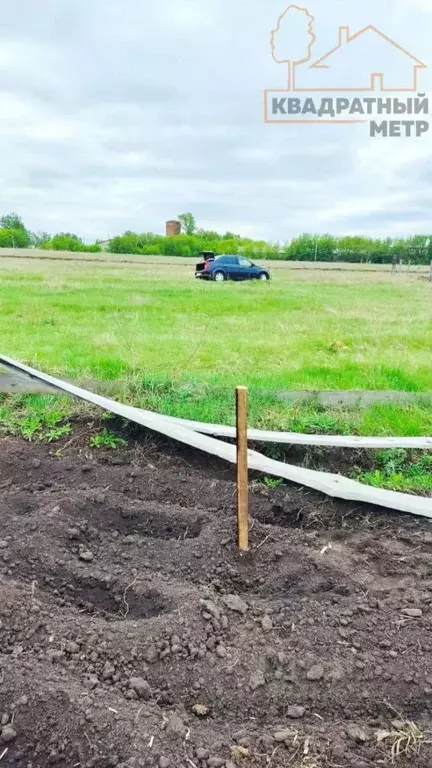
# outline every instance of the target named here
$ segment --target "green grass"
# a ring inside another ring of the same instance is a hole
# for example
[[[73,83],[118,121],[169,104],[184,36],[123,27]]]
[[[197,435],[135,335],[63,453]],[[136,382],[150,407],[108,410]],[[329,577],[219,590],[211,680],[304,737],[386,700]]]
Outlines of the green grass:
[[[250,427],[318,434],[363,435],[377,435],[428,436],[432,434],[432,408],[428,405],[408,405],[376,404],[367,408],[331,409],[312,403],[295,403],[288,405],[269,394],[265,395],[252,391],[249,397],[248,422]],[[196,392],[194,397],[172,388],[168,393],[146,389],[138,391],[126,382],[116,399],[147,409],[186,419],[231,425],[235,425],[235,400],[233,391],[224,390]],[[29,423],[28,434],[40,435],[66,422],[84,410],[83,406],[71,398],[48,395],[28,395],[12,396],[0,395],[0,434],[13,433],[27,437],[22,428]],[[88,410],[85,405],[84,414]]]
[[[297,271],[284,264],[275,269],[272,284],[201,284],[193,278],[193,263],[123,265],[33,260],[0,260],[0,351],[56,375],[75,379],[124,380],[123,400],[166,413],[200,420],[234,423],[234,385],[244,384],[250,387],[250,426],[327,433],[419,435],[432,433],[431,407],[427,405],[376,405],[364,410],[331,411],[311,404],[288,406],[276,396],[282,389],[390,389],[422,393],[432,389],[430,355],[432,340],[430,284],[416,276],[392,278],[389,273],[361,272],[354,269],[332,273],[312,270]]]
[[[29,441],[44,441],[53,442],[71,433],[72,428],[68,420],[73,414],[73,405],[71,401],[65,398],[38,396],[32,396],[8,397],[0,395],[0,436],[5,434],[18,435]]]
[[[223,387],[241,382],[259,388],[386,389],[417,391],[432,389],[430,354],[432,342],[430,285],[417,280],[392,282],[390,275],[377,282],[374,274],[350,272],[334,274],[296,273],[287,269],[277,270],[273,284],[202,284],[194,281],[192,269],[181,266],[126,266],[52,262],[32,261],[6,261],[0,268],[0,335],[4,352],[61,375],[110,379],[140,374],[177,381],[197,381]]]
[[[415,491],[432,492],[432,454],[411,454],[407,451],[402,449],[394,449],[377,453],[376,460],[377,467],[367,472],[358,473],[358,479],[363,482],[376,487],[399,491]]]

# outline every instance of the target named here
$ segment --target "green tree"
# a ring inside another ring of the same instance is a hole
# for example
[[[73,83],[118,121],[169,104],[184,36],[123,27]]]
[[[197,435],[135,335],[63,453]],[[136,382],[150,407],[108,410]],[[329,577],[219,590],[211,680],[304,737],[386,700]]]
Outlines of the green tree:
[[[316,242],[316,237],[310,234],[304,234],[292,240],[288,249],[289,257],[294,260],[305,261],[314,261]]]
[[[0,247],[9,248],[28,248],[30,241],[29,235],[26,230],[18,229],[14,229],[0,228]]]
[[[412,263],[429,263],[432,257],[432,237],[418,235],[408,239],[375,239],[362,236],[346,236],[337,238],[329,234],[317,235],[307,233],[282,244],[245,238],[234,235],[228,240],[229,232],[222,236],[216,232],[199,229],[190,235],[183,233],[175,238],[147,233],[142,234],[127,232],[121,236],[112,239],[109,250],[113,253],[185,256],[196,257],[202,250],[211,250],[217,254],[228,253],[245,255],[253,260],[272,259],[294,260],[318,262],[391,263],[393,258],[401,258]],[[10,230],[3,230],[4,234],[0,239],[0,247],[5,241],[8,246],[10,242]],[[88,250],[99,246],[85,246],[81,243],[78,248],[73,241],[73,250]]]
[[[217,241],[221,239],[221,236],[215,231],[199,229],[193,234],[196,234],[202,241],[206,242],[213,241]]]
[[[58,233],[49,241],[44,243],[43,247],[48,250],[67,251],[76,251],[76,252],[85,250],[84,241],[76,235],[72,233]]]
[[[4,232],[1,239],[2,243],[1,247],[26,248],[31,244],[31,235],[27,230],[21,218],[16,213],[10,213],[0,218],[0,229]],[[5,245],[7,241],[11,245]],[[4,233],[9,233],[8,235]]]
[[[183,213],[178,216],[178,219],[181,223],[183,232],[188,235],[193,235],[196,231],[196,221],[194,216],[190,213]]]
[[[138,253],[138,248],[139,238],[138,234],[129,231],[120,236],[115,237],[110,241],[109,250],[111,253],[126,254],[134,254]]]
[[[335,259],[335,254],[337,247],[337,242],[335,238],[328,234],[324,234],[326,235],[316,237],[314,259],[316,253],[316,258],[321,261],[330,262]]]
[[[25,226],[20,216],[15,213],[7,214],[0,218],[0,227],[6,229],[27,231]]]
[[[407,241],[407,246],[408,262],[414,263],[429,264],[431,260],[432,247],[431,249],[432,239],[430,235],[415,235]]]

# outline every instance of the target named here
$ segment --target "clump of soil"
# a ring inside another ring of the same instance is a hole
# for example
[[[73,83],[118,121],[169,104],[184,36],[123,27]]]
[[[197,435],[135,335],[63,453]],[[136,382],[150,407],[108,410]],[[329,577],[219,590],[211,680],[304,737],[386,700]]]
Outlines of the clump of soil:
[[[425,767],[432,765],[432,528],[428,521],[365,506],[333,501],[304,489],[288,486],[270,490],[254,479],[251,489],[251,553],[241,557],[235,547],[235,489],[232,470],[210,459],[145,441],[124,452],[87,452],[73,445],[59,454],[50,447],[4,438],[0,446],[0,761],[2,766],[81,768],[141,767],[178,768],[292,767],[297,768],[372,768],[391,765]]]

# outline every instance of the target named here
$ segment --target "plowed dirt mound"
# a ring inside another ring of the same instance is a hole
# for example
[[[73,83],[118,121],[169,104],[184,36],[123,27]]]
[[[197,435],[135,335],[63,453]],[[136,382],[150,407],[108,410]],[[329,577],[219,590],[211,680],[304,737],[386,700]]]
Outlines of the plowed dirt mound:
[[[252,548],[249,554],[240,558],[235,547],[235,488],[231,470],[195,455],[145,443],[121,453],[86,452],[72,447],[56,455],[52,447],[5,439],[0,444],[0,764],[5,766],[80,768],[122,766],[154,766],[178,768],[232,768],[237,765],[306,768],[369,768],[396,764],[424,768],[432,765],[432,528],[427,521],[331,500],[295,487],[269,489],[255,481],[251,482]]]

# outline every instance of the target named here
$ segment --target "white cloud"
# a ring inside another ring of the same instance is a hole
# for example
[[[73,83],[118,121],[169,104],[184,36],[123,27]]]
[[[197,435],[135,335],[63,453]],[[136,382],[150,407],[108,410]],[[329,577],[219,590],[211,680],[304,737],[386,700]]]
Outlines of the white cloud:
[[[329,222],[342,219],[349,219],[354,216],[363,215],[380,212],[385,212],[388,208],[406,200],[406,195],[389,195],[385,197],[374,197],[371,193],[366,196],[358,197],[350,201],[343,201],[338,203],[332,208],[323,211],[318,214],[318,220],[322,222]]]

